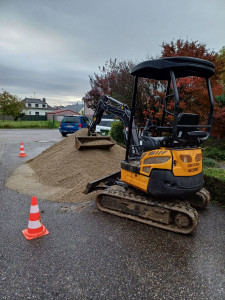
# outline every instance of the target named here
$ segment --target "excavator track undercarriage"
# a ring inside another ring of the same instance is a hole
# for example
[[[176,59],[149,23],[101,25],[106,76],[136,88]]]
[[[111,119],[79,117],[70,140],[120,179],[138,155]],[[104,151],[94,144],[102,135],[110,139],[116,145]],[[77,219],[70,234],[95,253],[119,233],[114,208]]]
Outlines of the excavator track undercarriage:
[[[211,199],[210,194],[208,190],[204,188],[203,188],[195,194],[191,195],[192,196],[187,198],[183,198],[193,207],[197,209],[206,209],[208,205],[209,204]]]
[[[150,196],[141,193],[130,187],[127,190],[120,186],[115,185],[100,191],[97,193],[96,204],[100,210],[118,216],[123,217],[140,222],[163,229],[184,234],[189,234],[196,229],[198,222],[198,212],[187,202],[174,199],[172,201],[156,200]]]

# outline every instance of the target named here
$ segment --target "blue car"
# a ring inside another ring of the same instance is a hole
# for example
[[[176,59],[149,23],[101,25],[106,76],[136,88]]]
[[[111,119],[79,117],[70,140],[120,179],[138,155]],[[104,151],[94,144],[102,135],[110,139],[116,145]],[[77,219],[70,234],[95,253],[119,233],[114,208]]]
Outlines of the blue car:
[[[90,123],[90,119],[88,117],[84,116],[64,116],[59,126],[59,130],[63,137],[67,136],[67,134],[71,134],[82,128],[86,128],[89,123]]]

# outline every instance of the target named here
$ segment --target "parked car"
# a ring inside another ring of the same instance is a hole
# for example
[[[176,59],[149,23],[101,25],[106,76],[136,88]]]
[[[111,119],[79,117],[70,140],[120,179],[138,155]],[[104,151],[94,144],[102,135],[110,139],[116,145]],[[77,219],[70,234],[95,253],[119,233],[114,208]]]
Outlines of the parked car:
[[[100,135],[105,135],[109,134],[109,132],[111,129],[111,123],[115,120],[113,119],[106,119],[102,118],[101,122],[96,126],[96,132],[102,134]]]
[[[80,116],[74,115],[72,116],[64,116],[61,122],[60,121],[59,129],[60,133],[65,137],[67,134],[71,134],[82,128],[86,128],[89,123],[90,123],[90,119],[89,118],[85,116]]]

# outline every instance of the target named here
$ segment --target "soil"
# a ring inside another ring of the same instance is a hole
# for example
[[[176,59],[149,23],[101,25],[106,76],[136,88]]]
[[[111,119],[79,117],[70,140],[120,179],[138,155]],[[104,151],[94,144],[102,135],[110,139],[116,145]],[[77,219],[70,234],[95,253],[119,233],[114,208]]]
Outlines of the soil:
[[[110,149],[90,149],[77,150],[75,147],[75,136],[87,136],[87,129],[81,129],[74,134],[67,137],[63,140],[47,149],[39,155],[17,168],[5,185],[9,188],[25,194],[34,195],[40,199],[61,202],[76,203],[88,201],[95,198],[95,192],[85,195],[83,192],[88,182],[90,182],[103,177],[120,170],[120,164],[125,156],[125,149],[116,144]]]

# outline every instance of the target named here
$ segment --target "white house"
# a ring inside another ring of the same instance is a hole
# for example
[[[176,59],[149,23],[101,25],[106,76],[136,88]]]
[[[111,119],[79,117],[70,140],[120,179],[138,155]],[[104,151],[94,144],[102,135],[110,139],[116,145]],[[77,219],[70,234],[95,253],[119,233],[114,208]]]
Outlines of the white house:
[[[25,99],[21,101],[24,102],[26,107],[23,111],[24,114],[25,112],[25,115],[29,115],[34,116],[34,115],[39,116],[45,116],[47,112],[55,110],[53,108],[46,103],[46,99],[44,97],[43,100],[32,98],[25,98]]]

